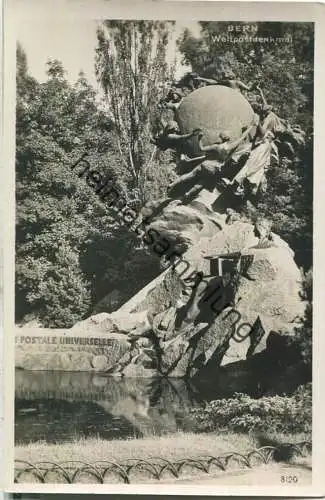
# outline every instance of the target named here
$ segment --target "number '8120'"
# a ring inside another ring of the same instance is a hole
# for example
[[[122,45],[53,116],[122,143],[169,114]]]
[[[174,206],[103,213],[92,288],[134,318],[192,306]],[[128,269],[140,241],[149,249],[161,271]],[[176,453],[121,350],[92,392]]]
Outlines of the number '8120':
[[[281,483],[292,484],[297,483],[298,481],[298,477],[295,475],[282,475],[281,478]]]

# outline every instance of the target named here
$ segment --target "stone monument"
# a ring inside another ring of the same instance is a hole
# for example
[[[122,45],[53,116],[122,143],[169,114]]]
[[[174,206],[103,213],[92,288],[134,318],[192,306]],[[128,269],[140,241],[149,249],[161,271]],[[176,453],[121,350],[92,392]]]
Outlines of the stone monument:
[[[103,372],[120,377],[182,377],[190,379],[217,372],[220,368],[243,362],[266,350],[266,341],[271,331],[279,336],[292,333],[296,323],[303,315],[305,306],[300,297],[301,277],[290,247],[262,221],[253,222],[240,216],[236,209],[244,203],[253,203],[265,180],[265,158],[271,162],[271,149],[278,130],[263,130],[263,120],[256,115],[250,103],[239,91],[219,85],[212,85],[197,89],[187,95],[175,106],[174,129],[172,133],[165,128],[155,142],[167,148],[174,143],[177,157],[177,172],[181,182],[171,187],[166,199],[144,209],[145,217],[144,225],[146,232],[153,230],[159,238],[168,242],[166,251],[162,257],[166,270],[113,314],[102,313],[77,323],[72,329],[60,331],[19,328],[16,339],[16,366],[23,369],[38,370],[81,370]],[[238,174],[245,167],[247,172],[242,181],[237,183]],[[252,157],[261,158],[260,162],[246,167]]]

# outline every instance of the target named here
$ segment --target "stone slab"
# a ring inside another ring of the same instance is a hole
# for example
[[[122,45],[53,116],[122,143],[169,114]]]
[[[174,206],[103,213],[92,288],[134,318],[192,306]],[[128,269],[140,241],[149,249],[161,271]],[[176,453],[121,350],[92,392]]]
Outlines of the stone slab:
[[[117,334],[107,334],[93,333],[89,335],[75,333],[72,330],[17,328],[15,339],[15,367],[20,369],[39,371],[45,370],[54,371],[78,371],[105,372],[112,368],[125,353],[130,349],[130,344],[125,335]]]

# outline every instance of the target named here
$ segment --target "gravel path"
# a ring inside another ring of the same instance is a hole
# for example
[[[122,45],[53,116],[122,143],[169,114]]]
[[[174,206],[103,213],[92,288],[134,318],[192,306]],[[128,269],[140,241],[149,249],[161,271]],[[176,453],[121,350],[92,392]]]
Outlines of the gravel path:
[[[225,472],[219,472],[194,478],[193,476],[191,477],[175,479],[173,482],[180,484],[193,483],[201,485],[234,485],[257,486],[261,485],[284,486],[303,486],[311,484],[312,478],[312,471],[309,459],[298,463],[291,464],[273,463],[266,465],[262,465],[251,470],[244,469]]]

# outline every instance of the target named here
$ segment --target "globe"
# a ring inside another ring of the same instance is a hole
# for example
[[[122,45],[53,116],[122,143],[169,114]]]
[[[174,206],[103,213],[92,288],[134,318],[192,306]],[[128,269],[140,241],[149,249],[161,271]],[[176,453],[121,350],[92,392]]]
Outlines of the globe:
[[[253,121],[254,112],[251,106],[245,97],[238,91],[224,86],[214,85],[197,89],[183,99],[175,114],[175,118],[179,125],[181,133],[187,134],[198,128],[202,129],[204,135],[202,141],[204,145],[213,144],[218,139],[220,132],[227,132],[230,136],[231,141],[238,139],[242,134],[243,128],[251,126]],[[192,157],[199,154],[198,140],[196,137],[187,141],[187,145],[185,153]]]

